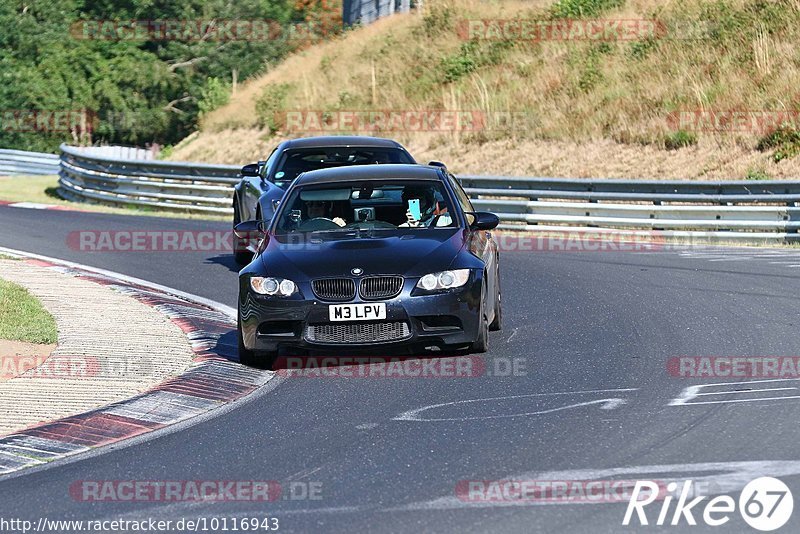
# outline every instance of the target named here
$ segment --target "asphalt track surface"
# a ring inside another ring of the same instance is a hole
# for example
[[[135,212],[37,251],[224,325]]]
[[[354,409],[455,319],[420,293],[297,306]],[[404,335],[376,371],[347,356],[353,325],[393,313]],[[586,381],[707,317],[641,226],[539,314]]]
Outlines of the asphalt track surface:
[[[523,362],[513,375],[461,378],[279,378],[236,408],[191,426],[128,446],[0,480],[0,518],[172,520],[205,517],[278,517],[282,531],[372,532],[533,532],[718,531],[754,532],[736,512],[723,528],[621,526],[626,504],[474,503],[457,498],[456,485],[465,480],[534,479],[571,480],[589,476],[596,478],[657,479],[666,473],[691,479],[739,473],[745,480],[775,473],[800,496],[800,437],[794,381],[772,394],[744,391],[764,384],[750,384],[731,394],[706,397],[726,402],[670,406],[689,385],[723,383],[727,380],[675,378],[667,372],[667,359],[677,356],[800,356],[798,270],[791,267],[795,252],[763,256],[746,252],[690,250],[643,252],[504,252],[501,256],[505,329],[490,336],[489,369],[497,362]],[[236,306],[236,269],[229,254],[220,252],[83,252],[68,243],[69,232],[85,230],[228,230],[226,223],[0,207],[0,245],[73,261],[137,277]],[[69,496],[69,485],[82,480],[292,480],[319,488],[318,499],[282,499],[273,503],[80,502]],[[800,521],[797,510],[783,531],[797,531]],[[622,474],[604,473],[604,469],[627,468]],[[651,524],[659,511],[648,509]]]

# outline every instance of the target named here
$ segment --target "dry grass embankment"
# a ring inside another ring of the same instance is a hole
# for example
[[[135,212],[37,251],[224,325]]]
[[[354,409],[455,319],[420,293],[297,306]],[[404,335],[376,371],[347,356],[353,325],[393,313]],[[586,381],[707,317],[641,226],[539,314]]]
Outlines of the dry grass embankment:
[[[708,131],[709,124],[676,123],[669,118],[686,111],[714,112],[753,111],[745,116],[751,125],[768,114],[800,109],[797,81],[800,77],[800,0],[575,0],[520,2],[442,0],[426,2],[426,12],[391,17],[295,54],[260,77],[243,85],[229,104],[207,115],[199,131],[175,147],[170,159],[243,163],[262,158],[281,139],[314,132],[282,132],[279,118],[282,111],[441,110],[471,110],[492,118],[511,111],[525,123],[476,131],[374,131],[369,133],[399,139],[421,160],[441,159],[458,173],[608,177],[723,179],[799,178],[800,174],[800,135],[793,129],[771,133],[774,127],[723,124],[723,131]],[[559,21],[574,19],[641,19],[658,21],[658,33],[633,40],[536,40],[462,38],[464,19],[519,19]]]

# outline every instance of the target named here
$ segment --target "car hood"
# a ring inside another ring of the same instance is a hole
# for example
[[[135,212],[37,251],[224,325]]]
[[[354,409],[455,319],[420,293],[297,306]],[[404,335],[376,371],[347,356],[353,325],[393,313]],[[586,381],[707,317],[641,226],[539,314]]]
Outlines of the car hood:
[[[271,236],[264,251],[260,257],[265,274],[298,279],[312,279],[322,277],[351,276],[351,269],[361,268],[364,275],[377,274],[395,274],[407,276],[421,276],[430,272],[447,269],[464,245],[465,233],[459,229],[420,229],[401,234],[394,233],[381,235],[379,231],[370,236],[328,233],[323,236],[312,236],[299,243],[301,236]]]

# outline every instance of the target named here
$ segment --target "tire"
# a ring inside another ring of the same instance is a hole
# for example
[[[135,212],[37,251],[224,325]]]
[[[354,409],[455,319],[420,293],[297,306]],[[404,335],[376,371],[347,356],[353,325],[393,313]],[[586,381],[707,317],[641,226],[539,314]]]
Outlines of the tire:
[[[489,348],[489,322],[484,310],[486,301],[486,289],[484,289],[482,293],[482,299],[480,313],[480,322],[478,336],[476,340],[471,346],[471,352],[476,353],[486,353]]]
[[[489,328],[490,331],[500,331],[502,328],[502,309],[501,294],[499,274],[499,268],[496,274],[497,286],[497,299],[495,312],[495,316],[492,322],[490,323]]]
[[[234,258],[237,264],[241,266],[249,264],[253,258],[253,253],[246,249],[247,241],[239,238],[234,233],[233,238],[233,246]],[[238,203],[234,202],[234,212],[233,225],[234,227],[241,222],[241,218],[239,214]]]

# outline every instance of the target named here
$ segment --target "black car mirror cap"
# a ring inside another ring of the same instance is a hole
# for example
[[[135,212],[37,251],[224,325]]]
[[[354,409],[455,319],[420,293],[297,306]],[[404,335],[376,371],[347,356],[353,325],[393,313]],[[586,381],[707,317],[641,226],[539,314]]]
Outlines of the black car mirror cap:
[[[262,235],[266,233],[269,224],[269,220],[247,220],[249,221],[244,221],[236,225],[233,230],[234,234],[241,239],[247,239],[255,236],[253,234],[258,234]]]
[[[259,163],[252,163],[242,167],[240,172],[241,176],[246,177],[260,177],[259,167]]]
[[[500,220],[498,216],[489,212],[475,212],[467,214],[470,228],[478,230],[491,230],[499,226]]]

